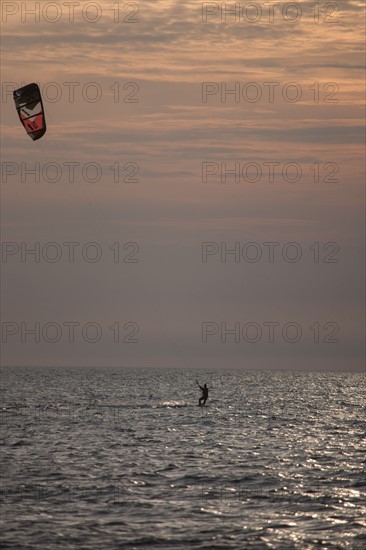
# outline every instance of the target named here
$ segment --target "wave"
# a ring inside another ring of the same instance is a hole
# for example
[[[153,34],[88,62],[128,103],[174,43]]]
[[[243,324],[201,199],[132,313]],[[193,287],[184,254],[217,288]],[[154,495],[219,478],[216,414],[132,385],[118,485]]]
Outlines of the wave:
[[[190,405],[192,404],[185,401],[164,401],[164,402],[154,407],[159,408],[180,408],[192,406]]]

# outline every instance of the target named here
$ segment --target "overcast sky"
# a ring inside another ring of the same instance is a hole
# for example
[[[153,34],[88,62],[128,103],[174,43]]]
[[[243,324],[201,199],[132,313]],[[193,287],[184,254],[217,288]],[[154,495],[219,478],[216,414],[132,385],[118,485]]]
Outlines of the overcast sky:
[[[365,1],[320,2],[316,11],[313,2],[238,2],[236,12],[222,11],[220,3],[163,0],[118,3],[103,0],[98,2],[39,2],[6,2],[2,3],[2,283],[2,365],[227,367],[362,371],[364,362],[364,138],[363,69]],[[36,81],[42,89],[48,131],[42,139],[33,143],[19,123],[12,96],[13,88]]]

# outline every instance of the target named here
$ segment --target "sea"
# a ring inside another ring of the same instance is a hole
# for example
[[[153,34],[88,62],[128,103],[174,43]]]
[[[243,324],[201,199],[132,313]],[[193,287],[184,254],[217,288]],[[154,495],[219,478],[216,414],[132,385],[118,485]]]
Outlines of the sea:
[[[230,549],[366,549],[366,455],[365,374],[216,369],[98,368],[59,368],[9,367],[1,370],[1,549],[151,550]],[[205,407],[197,406],[201,392],[196,382],[209,385],[209,396]]]

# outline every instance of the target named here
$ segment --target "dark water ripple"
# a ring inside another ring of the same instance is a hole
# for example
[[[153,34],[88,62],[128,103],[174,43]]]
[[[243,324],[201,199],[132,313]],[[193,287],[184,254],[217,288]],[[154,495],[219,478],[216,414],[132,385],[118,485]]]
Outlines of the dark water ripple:
[[[365,380],[364,375],[238,371],[200,371],[113,369],[12,369],[3,369],[1,413],[2,471],[1,506],[2,548],[17,549],[187,549],[311,549],[316,548],[359,549],[366,547]],[[196,377],[210,386],[209,407],[198,408]]]

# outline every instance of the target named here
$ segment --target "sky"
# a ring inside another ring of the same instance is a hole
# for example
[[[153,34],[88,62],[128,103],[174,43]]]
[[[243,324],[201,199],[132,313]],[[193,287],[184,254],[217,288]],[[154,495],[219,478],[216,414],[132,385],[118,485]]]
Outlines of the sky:
[[[364,371],[364,260],[364,55],[365,3],[360,0],[329,2],[211,2],[159,0],[126,3],[104,1],[94,2],[1,2],[2,55],[1,62],[2,236],[2,365],[57,366],[200,367]],[[48,130],[41,140],[32,143],[19,122],[12,97],[13,90],[32,81],[40,84]]]

